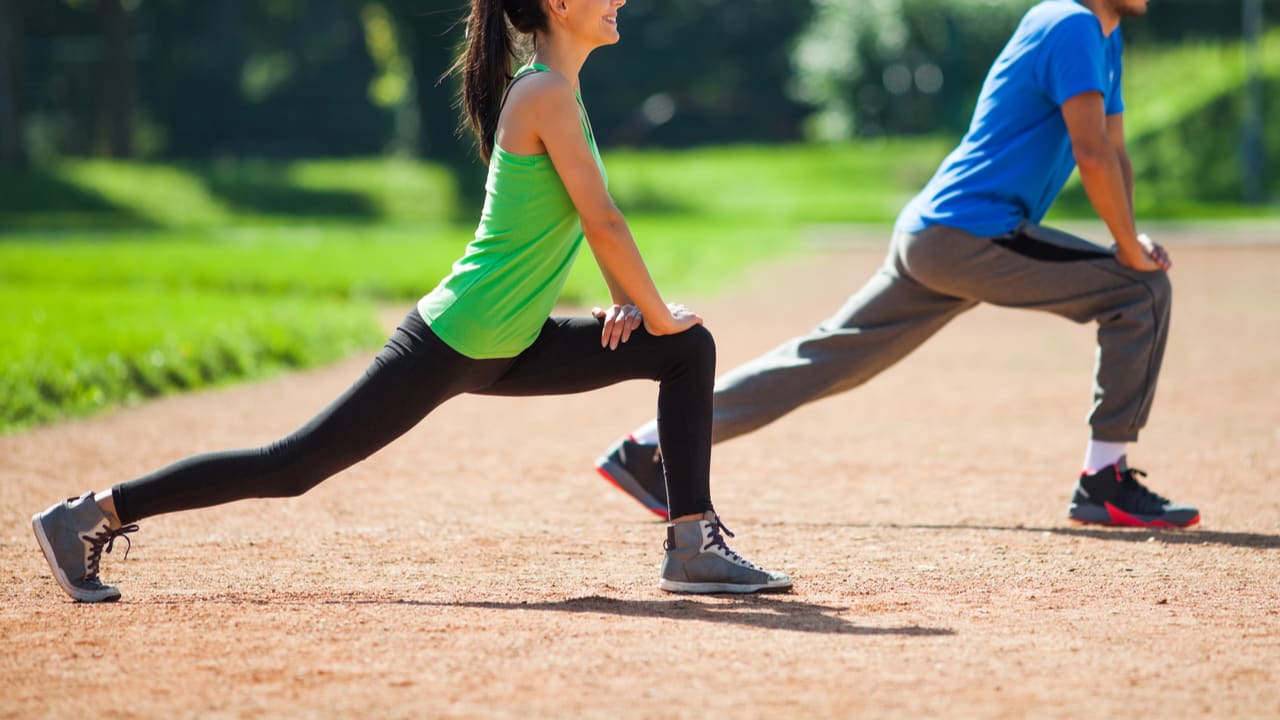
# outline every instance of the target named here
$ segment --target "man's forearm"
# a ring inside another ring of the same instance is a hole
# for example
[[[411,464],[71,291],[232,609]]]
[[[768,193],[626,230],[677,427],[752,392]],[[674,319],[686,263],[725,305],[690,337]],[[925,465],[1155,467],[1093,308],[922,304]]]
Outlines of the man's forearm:
[[[1129,206],[1129,214],[1136,224],[1136,212],[1134,202],[1134,177],[1132,165],[1127,153],[1119,150],[1118,155],[1127,201]]]
[[[1133,249],[1139,246],[1134,218],[1132,200],[1132,169],[1127,171],[1120,155],[1109,147],[1093,153],[1077,153],[1077,163],[1086,194],[1101,220],[1105,223],[1118,246]]]

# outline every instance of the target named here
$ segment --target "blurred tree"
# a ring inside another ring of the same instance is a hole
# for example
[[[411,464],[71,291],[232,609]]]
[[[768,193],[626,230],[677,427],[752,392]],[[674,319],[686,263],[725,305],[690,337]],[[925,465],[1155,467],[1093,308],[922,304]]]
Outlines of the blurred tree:
[[[425,4],[419,0],[384,0],[379,4],[385,7],[394,25],[405,73],[405,91],[396,114],[410,124],[417,155],[445,164],[453,173],[459,200],[458,212],[469,219],[483,200],[485,168],[478,162],[473,139],[462,127],[455,101],[459,86],[458,77],[444,77],[452,63],[463,39],[468,2],[464,0],[439,0]]]
[[[120,0],[98,0],[96,8],[100,24],[101,42],[101,75],[102,79],[98,128],[100,153],[115,158],[128,158],[133,156],[133,66],[130,50],[130,35],[128,17]]]
[[[0,0],[0,166],[17,166],[25,164],[24,144],[21,137],[24,120],[23,106],[24,54],[22,42],[23,38],[22,9],[17,0]]]
[[[820,108],[808,121],[808,135],[824,140],[851,136],[963,130],[985,72],[1030,3],[1025,0],[820,0],[813,20],[800,39],[793,57],[797,75],[796,95]]]
[[[82,4],[67,0],[17,0],[22,22],[23,63],[26,77],[22,84],[23,127],[19,129],[25,152],[31,162],[39,162],[58,154],[88,155],[92,153],[96,112],[95,103],[103,85],[96,64],[98,56],[97,19]]]
[[[391,112],[371,101],[369,88],[379,72],[369,53],[361,11],[364,4],[347,0],[225,0],[210,4],[178,0],[148,0],[143,31],[149,51],[140,68],[142,99],[152,118],[165,132],[165,154],[180,157],[255,156],[274,157],[370,155],[384,152],[392,126]]]
[[[826,139],[865,135],[942,132],[958,134],[966,128],[974,102],[989,67],[1033,0],[816,0],[816,11],[793,52],[796,97],[819,108],[808,120],[808,136]],[[1202,0],[1162,0],[1151,5],[1146,16],[1127,20],[1122,28],[1128,44],[1184,41],[1197,38],[1238,39],[1242,33],[1238,0],[1207,3]],[[1280,2],[1266,3],[1266,19],[1280,19]]]
[[[454,106],[454,98],[458,86],[455,78],[442,78],[452,63],[463,35],[467,4],[464,0],[424,3],[419,0],[384,0],[384,4],[393,19],[407,64],[409,80],[412,91],[404,100],[413,104],[418,119],[418,140],[420,154],[458,166],[469,165],[474,148],[460,141],[458,115]]]
[[[682,146],[704,143],[795,140],[799,138],[800,122],[810,108],[787,95],[792,75],[789,53],[796,37],[810,20],[813,4],[808,0],[647,0],[625,6],[618,21],[622,40],[618,45],[598,50],[582,73],[583,94],[602,144]]]
[[[810,17],[810,0],[648,0],[625,7],[620,19],[621,44],[598,50],[582,73],[584,93],[599,140],[604,144],[653,145],[686,145],[703,142],[795,139],[806,107],[790,99],[785,91],[790,78],[789,45]],[[394,20],[410,61],[420,122],[422,154],[462,166],[471,163],[475,148],[465,134],[460,136],[455,102],[457,79],[441,77],[453,61],[462,38],[468,3],[464,0],[445,0],[427,4],[416,0],[382,0]]]
[[[337,156],[391,152],[445,161],[461,172],[480,171],[469,139],[457,137],[456,78],[441,80],[461,39],[466,0],[0,0],[0,162],[11,162],[16,150],[38,160],[59,155],[107,154],[185,158]],[[1032,0],[646,0],[628,5],[621,14],[621,44],[599,50],[582,74],[583,90],[600,141],[605,145],[668,146],[747,141],[771,142],[798,139],[806,131],[817,137],[963,131],[985,71]],[[1238,38],[1241,14],[1201,0],[1160,0],[1147,16],[1126,23],[1126,37],[1137,44],[1216,33]],[[1262,2],[1264,20],[1280,19],[1280,2]]]
[[[370,58],[361,17],[363,3],[350,0],[230,0],[204,4],[185,0],[2,0],[20,3],[27,21],[27,85],[32,94],[27,119],[29,146],[38,157],[90,154],[96,150],[111,155],[163,154],[174,157],[324,155],[377,154],[384,150],[391,125],[390,114],[369,100],[369,85],[377,69]]]
[[[1150,3],[1146,16],[1126,21],[1124,30],[1126,39],[1138,42],[1180,42],[1211,39],[1239,39],[1242,33],[1242,15],[1249,0],[1161,0]],[[1260,17],[1271,23],[1280,21],[1280,2],[1268,0],[1259,4]]]
[[[361,14],[369,53],[378,70],[369,87],[369,98],[377,106],[393,112],[394,127],[387,151],[396,156],[416,156],[420,150],[421,120],[416,103],[416,84],[411,65],[403,50],[403,41],[385,4],[380,2],[371,2],[365,5]]]

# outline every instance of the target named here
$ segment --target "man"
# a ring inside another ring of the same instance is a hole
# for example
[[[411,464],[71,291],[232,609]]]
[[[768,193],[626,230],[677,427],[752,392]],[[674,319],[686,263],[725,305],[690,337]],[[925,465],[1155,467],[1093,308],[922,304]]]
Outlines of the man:
[[[1133,212],[1133,175],[1124,145],[1120,19],[1145,13],[1148,0],[1045,0],[1030,9],[986,76],[968,133],[897,220],[885,265],[834,315],[810,332],[728,372],[717,381],[714,399],[714,440],[718,442],[754,430],[808,402],[853,388],[900,360],[953,318],[981,302],[1051,312],[1077,322],[1098,322],[1098,350],[1089,444],[1067,515],[1075,521],[1111,525],[1186,527],[1200,520],[1196,508],[1171,502],[1147,489],[1126,462],[1127,450],[1147,421],[1167,336],[1170,313],[1169,255],[1136,230]],[[612,446],[596,465],[601,474],[660,516],[666,514],[666,492],[653,421]],[[1115,241],[1111,250],[1038,224],[1076,166],[1089,199]]]

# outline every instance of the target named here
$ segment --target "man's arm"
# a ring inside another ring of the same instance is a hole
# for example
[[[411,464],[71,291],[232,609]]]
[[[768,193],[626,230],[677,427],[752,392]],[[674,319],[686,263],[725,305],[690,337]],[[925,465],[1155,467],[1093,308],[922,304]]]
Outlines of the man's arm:
[[[1080,176],[1089,200],[1115,240],[1117,260],[1131,269],[1146,271],[1161,270],[1162,266],[1151,255],[1147,246],[1139,239],[1135,225],[1132,200],[1133,184],[1132,170],[1123,147],[1123,125],[1120,115],[1106,116],[1102,93],[1090,91],[1078,94],[1063,102],[1061,109],[1066,124]],[[1118,128],[1120,137],[1118,144],[1110,131]]]
[[[1134,178],[1132,166],[1126,149],[1123,116],[1122,112],[1106,116],[1106,132],[1112,146],[1116,153],[1119,160],[1131,217],[1136,219],[1134,208]]]

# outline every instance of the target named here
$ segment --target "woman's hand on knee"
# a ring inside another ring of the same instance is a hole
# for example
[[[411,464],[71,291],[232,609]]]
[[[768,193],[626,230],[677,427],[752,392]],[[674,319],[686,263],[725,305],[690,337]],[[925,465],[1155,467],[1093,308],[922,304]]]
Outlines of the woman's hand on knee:
[[[607,309],[597,307],[592,309],[592,314],[595,318],[604,320],[601,337],[601,346],[614,350],[621,344],[629,340],[632,332],[640,327],[643,321],[640,311],[633,304],[621,305],[615,304]]]
[[[674,334],[683,332],[695,326],[703,325],[703,318],[684,305],[676,303],[668,303],[667,308],[670,315],[666,318],[660,318],[644,317],[644,325],[649,333],[656,336]]]

